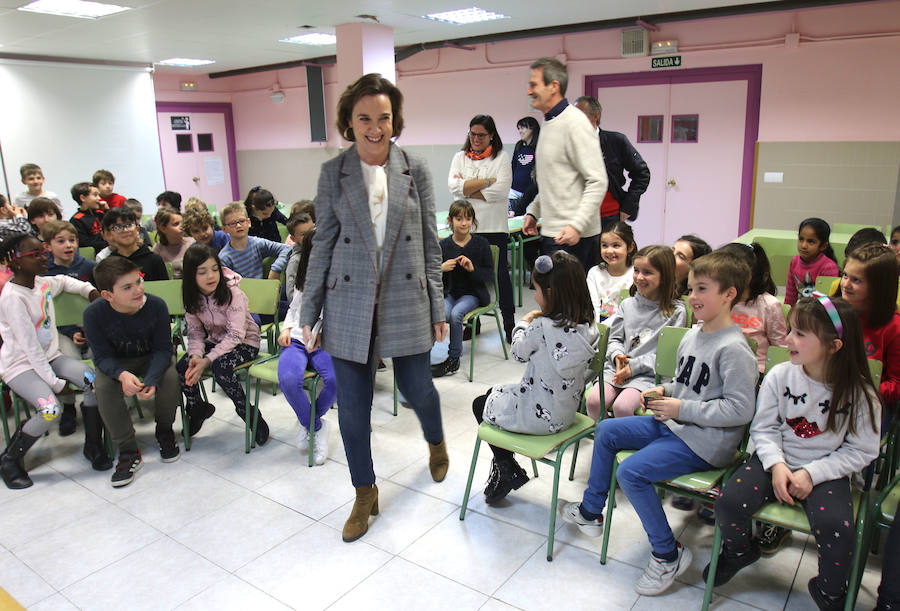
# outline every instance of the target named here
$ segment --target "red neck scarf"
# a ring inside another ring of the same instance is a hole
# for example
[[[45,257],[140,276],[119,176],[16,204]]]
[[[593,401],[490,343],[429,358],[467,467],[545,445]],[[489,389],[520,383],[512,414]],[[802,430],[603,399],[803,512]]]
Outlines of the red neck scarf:
[[[484,151],[479,153],[472,150],[466,151],[466,156],[473,160],[482,160],[491,156],[492,154],[492,147],[490,144]]]

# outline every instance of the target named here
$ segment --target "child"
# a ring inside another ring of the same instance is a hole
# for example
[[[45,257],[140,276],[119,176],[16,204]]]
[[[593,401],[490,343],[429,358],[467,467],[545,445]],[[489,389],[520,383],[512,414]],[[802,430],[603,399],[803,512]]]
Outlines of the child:
[[[205,370],[210,366],[215,380],[233,402],[238,415],[246,421],[246,399],[244,389],[234,372],[235,367],[256,358],[259,352],[260,340],[259,328],[249,313],[247,297],[240,288],[241,276],[222,266],[217,257],[206,245],[196,244],[188,248],[184,257],[184,275],[182,288],[187,326],[188,351],[176,366],[182,385],[191,422],[190,435],[197,434],[204,421],[215,412],[214,406],[203,402],[198,384]],[[263,446],[269,438],[269,429],[260,412],[256,434],[256,443]]]
[[[74,185],[70,190],[73,199],[79,207],[79,211],[69,220],[78,232],[79,244],[83,247],[93,247],[97,254],[108,245],[102,235],[102,221],[104,212],[99,210],[100,200],[99,190],[89,183],[83,182]]]
[[[143,206],[139,200],[132,198],[128,198],[123,206],[126,207],[134,213],[134,214],[139,224],[143,216]],[[141,239],[141,243],[151,248],[152,243],[148,231],[142,224],[139,228],[139,234]],[[97,261],[99,264],[99,254]]]
[[[652,551],[648,567],[634,586],[640,595],[656,595],[665,591],[689,567],[692,557],[690,551],[675,539],[652,483],[692,472],[720,468],[732,462],[746,425],[753,418],[756,377],[756,360],[740,330],[731,323],[731,308],[749,283],[750,270],[742,260],[726,252],[714,252],[692,261],[689,275],[690,303],[703,325],[687,331],[678,348],[677,375],[673,381],[646,391],[642,395],[646,406],[654,415],[601,420],[596,429],[588,487],[581,502],[559,503],[563,518],[589,536],[600,536],[603,531],[603,510],[607,500],[613,462],[618,451],[628,449],[639,450],[617,466],[617,481],[637,513],[648,536]]]
[[[792,505],[802,503],[816,540],[818,552],[818,575],[809,580],[807,588],[819,609],[843,609],[851,567],[855,536],[850,479],[879,455],[879,403],[866,361],[860,323],[851,306],[837,297],[801,298],[791,311],[791,331],[786,339],[791,352],[790,362],[777,364],[764,378],[750,434],[756,453],[728,480],[715,504],[716,519],[723,536],[714,585],[726,584],[738,571],[759,559],[761,553],[751,537],[750,518],[762,505],[775,501]],[[708,565],[702,575],[707,579]]]
[[[678,284],[678,294],[682,296],[686,295],[688,291],[687,284],[689,269],[692,261],[711,252],[712,250],[709,244],[695,235],[691,234],[687,234],[680,237],[673,246],[676,264],[676,276]]]
[[[298,214],[304,213],[309,215],[313,224],[316,222],[315,208],[315,204],[313,200],[300,200],[291,205],[290,216],[294,216]]]
[[[664,326],[684,326],[686,322],[686,310],[684,302],[678,297],[675,276],[675,258],[672,250],[664,246],[649,246],[641,249],[634,258],[634,284],[631,288],[631,296],[621,303],[617,312],[607,322],[610,328],[606,362],[603,375],[605,405],[601,403],[599,383],[590,391],[586,405],[588,415],[597,420],[603,411],[612,408],[615,417],[633,416],[641,405],[640,393],[654,385],[654,370],[659,333]]]
[[[62,412],[58,396],[71,383],[84,392],[83,412],[85,427],[84,455],[96,470],[106,470],[112,466],[101,441],[102,426],[92,385],[95,372],[80,361],[60,354],[52,298],[63,292],[75,293],[92,300],[99,296],[92,285],[64,276],[44,277],[47,267],[46,252],[41,241],[27,234],[18,234],[5,239],[0,247],[0,258],[14,274],[0,295],[0,332],[3,342],[0,352],[0,375],[9,388],[33,406],[35,413],[17,430],[0,458],[0,472],[7,487],[11,489],[27,488],[34,484],[23,467],[23,457],[28,450],[52,425]]]
[[[112,256],[97,265],[94,271],[95,281],[103,299],[92,303],[84,312],[84,326],[97,369],[95,388],[101,414],[119,451],[118,462],[110,480],[113,487],[121,487],[130,484],[143,463],[125,398],[135,396],[143,400],[155,399],[155,432],[162,462],[172,462],[181,458],[172,427],[180,400],[180,384],[174,365],[169,312],[165,302],[157,296],[144,293],[143,280],[136,264],[124,257]],[[110,212],[125,211],[123,206]]]
[[[895,254],[898,261],[898,265],[900,265],[900,225],[893,227],[890,236],[890,246]]]
[[[267,257],[276,257],[268,274],[268,279],[279,279],[281,273],[285,268],[291,248],[284,244],[248,235],[250,223],[244,204],[232,203],[222,209],[222,220],[224,229],[230,237],[230,243],[222,248],[219,254],[222,264],[236,272],[244,278],[263,278],[263,259]]]
[[[180,193],[172,191],[164,191],[156,197],[157,210],[166,209],[171,209],[180,213],[182,198]],[[143,224],[143,228],[148,232],[153,232],[157,230],[155,221],[152,217]]]
[[[310,217],[307,213],[299,213],[291,216],[287,223],[288,235],[284,243],[292,247],[286,270],[286,298],[292,299],[295,288],[297,271],[300,264],[300,254],[302,250],[305,237],[315,226]]]
[[[637,249],[631,226],[624,222],[618,222],[605,228],[601,233],[599,245],[599,256],[601,263],[591,268],[587,275],[587,283],[594,309],[596,322],[601,322],[614,314],[618,306],[622,290],[632,287],[634,271],[632,265],[634,256]]]
[[[106,205],[107,209],[115,208],[124,205],[126,201],[126,197],[113,192],[115,181],[114,175],[109,170],[101,169],[94,173],[92,179],[92,184],[98,188],[102,202]]]
[[[470,233],[477,225],[474,207],[466,199],[458,199],[451,204],[447,221],[453,233],[440,241],[443,261],[441,267],[442,272],[445,312],[449,327],[449,346],[447,359],[431,368],[432,377],[441,377],[458,371],[463,339],[463,318],[472,309],[490,304],[490,295],[488,288],[493,282],[493,260],[489,242],[484,237]]]
[[[814,290],[816,278],[821,275],[830,276],[838,276],[838,269],[833,250],[829,242],[830,234],[830,227],[827,222],[819,218],[811,217],[801,222],[798,232],[798,254],[792,258],[789,266],[784,303],[792,306],[797,300],[799,296],[810,296]]]
[[[50,221],[57,221],[62,219],[59,209],[53,201],[44,197],[36,197],[28,204],[27,211],[27,217],[37,233],[39,234],[44,224]]]
[[[879,360],[884,364],[879,391],[885,405],[890,406],[900,399],[900,316],[897,312],[895,300],[898,283],[898,269],[894,253],[886,245],[868,244],[848,254],[841,282],[841,296],[856,310],[860,319],[867,357]],[[884,415],[889,418],[890,413]]]
[[[45,179],[42,170],[38,165],[31,163],[26,163],[20,167],[21,182],[28,188],[23,192],[17,195],[14,200],[15,205],[23,208],[27,207],[31,200],[37,197],[43,197],[52,201],[57,207],[60,217],[62,214],[62,206],[60,198],[56,193],[43,189]]]
[[[223,231],[215,229],[214,220],[208,210],[196,208],[198,209],[187,209],[183,217],[182,225],[184,233],[198,243],[204,244],[210,247],[213,252],[218,253],[230,240],[229,236]]]
[[[148,246],[140,242],[137,217],[125,205],[113,209],[104,215],[102,226],[104,238],[110,243],[110,254],[129,259],[139,267],[145,281],[169,280],[168,272],[162,259],[158,254],[151,252]]]
[[[308,352],[303,340],[299,322],[299,314],[302,303],[302,295],[310,253],[315,229],[311,229],[302,241],[292,301],[277,342],[283,347],[278,362],[278,374],[279,384],[303,428],[298,444],[301,451],[308,450],[309,446],[310,412],[310,403],[303,388],[304,373],[310,364],[323,380],[323,388],[316,401],[315,430],[313,454],[315,464],[323,465],[328,455],[328,441],[329,429],[328,422],[322,418],[328,411],[336,398],[336,382],[331,356],[320,348]]]
[[[269,240],[275,242],[281,242],[282,240],[277,223],[285,224],[288,220],[276,207],[276,201],[271,192],[258,186],[250,190],[244,203],[247,215],[251,222],[249,235]]]
[[[473,411],[478,422],[486,421],[508,431],[538,435],[554,434],[571,426],[583,392],[589,364],[595,353],[598,336],[593,320],[593,313],[582,264],[576,257],[558,250],[551,256],[543,255],[536,258],[533,276],[536,303],[541,309],[527,313],[513,330],[512,355],[517,361],[528,362],[522,380],[517,383],[495,386],[473,401]],[[528,481],[528,476],[515,460],[512,452],[495,446],[490,446],[494,454],[490,475],[484,493],[487,504],[493,505]]]
[[[732,309],[732,321],[741,328],[745,336],[752,338],[758,343],[756,353],[760,378],[765,370],[767,353],[769,346],[786,347],[787,330],[781,303],[776,299],[777,289],[771,277],[769,262],[765,252],[761,245],[754,242],[749,245],[734,243],[728,244],[718,249],[723,252],[729,252],[744,259],[752,271],[749,285]]]
[[[188,247],[194,243],[193,238],[185,237],[182,228],[182,214],[166,209],[160,209],[155,216],[155,222],[158,230],[157,236],[158,242],[154,245],[152,250],[162,258],[164,262],[172,264],[174,280],[182,277],[182,260]]]

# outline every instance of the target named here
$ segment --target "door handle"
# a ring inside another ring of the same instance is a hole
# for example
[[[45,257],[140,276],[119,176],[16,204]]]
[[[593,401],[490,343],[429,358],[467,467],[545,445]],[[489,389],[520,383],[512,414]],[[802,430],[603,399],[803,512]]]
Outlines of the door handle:
[[[192,178],[193,182],[198,183],[199,183],[200,179],[200,178],[196,176]]]
[[[676,185],[677,184],[675,179],[669,179],[666,184],[670,187],[675,187]]]

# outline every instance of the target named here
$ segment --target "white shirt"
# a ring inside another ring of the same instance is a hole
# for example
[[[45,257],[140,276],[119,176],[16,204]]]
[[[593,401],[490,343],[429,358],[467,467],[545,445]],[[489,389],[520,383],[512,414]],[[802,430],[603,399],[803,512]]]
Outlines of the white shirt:
[[[388,183],[384,166],[378,165],[370,165],[360,160],[364,179],[368,193],[370,213],[375,238],[376,250],[376,256],[380,271],[382,250],[385,235],[388,206]]]
[[[493,158],[488,157],[482,160],[474,160],[467,157],[464,151],[458,151],[452,160],[448,178],[448,187],[454,199],[465,199],[474,207],[477,229],[473,228],[474,233],[508,233],[508,205],[509,193],[512,181],[511,160],[505,152],[501,151]],[[468,180],[490,178],[497,178],[496,182],[481,190],[484,200],[464,196],[463,189],[464,183]]]

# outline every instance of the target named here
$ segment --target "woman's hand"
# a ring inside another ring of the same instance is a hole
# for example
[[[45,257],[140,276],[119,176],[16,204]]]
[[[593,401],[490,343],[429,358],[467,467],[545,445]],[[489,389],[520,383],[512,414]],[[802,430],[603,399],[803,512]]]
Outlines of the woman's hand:
[[[309,353],[319,348],[320,339],[319,335],[313,335],[311,327],[308,325],[302,325],[301,330],[304,345]]]
[[[288,347],[291,342],[291,329],[288,327],[281,329],[277,340],[278,344],[284,347]]]
[[[474,272],[474,266],[471,260],[467,257],[461,254],[457,259],[457,263],[465,270],[469,272]]]
[[[457,265],[457,259],[449,259],[445,261],[441,264],[441,272],[449,272],[453,270]]]
[[[792,473],[785,463],[778,463],[771,468],[772,482],[775,496],[781,502],[792,506],[796,504],[789,491],[789,487],[792,481]]]
[[[441,342],[445,341],[448,331],[448,324],[442,321],[433,323],[434,336],[436,342]]]

